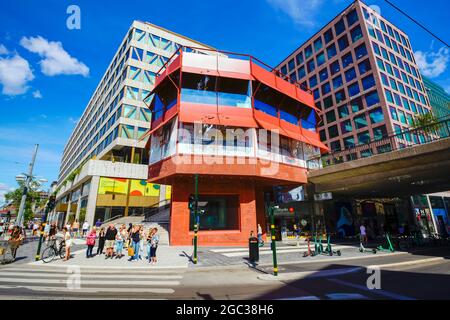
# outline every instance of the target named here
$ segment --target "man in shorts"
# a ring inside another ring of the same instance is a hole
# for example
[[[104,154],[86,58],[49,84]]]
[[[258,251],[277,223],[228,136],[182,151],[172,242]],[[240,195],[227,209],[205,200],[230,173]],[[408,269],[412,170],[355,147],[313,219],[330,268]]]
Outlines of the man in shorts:
[[[116,237],[117,233],[117,229],[115,228],[114,224],[110,224],[106,232],[105,237],[105,241],[106,253],[105,260],[109,258],[113,258],[115,242]]]

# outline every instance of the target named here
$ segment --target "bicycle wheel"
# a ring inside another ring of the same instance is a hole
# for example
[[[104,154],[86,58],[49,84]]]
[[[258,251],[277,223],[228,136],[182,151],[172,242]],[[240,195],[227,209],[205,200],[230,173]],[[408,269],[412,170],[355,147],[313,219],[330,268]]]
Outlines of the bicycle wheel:
[[[56,254],[55,249],[52,247],[47,247],[43,252],[41,258],[44,263],[48,263],[52,261],[53,261],[54,257],[55,259]]]

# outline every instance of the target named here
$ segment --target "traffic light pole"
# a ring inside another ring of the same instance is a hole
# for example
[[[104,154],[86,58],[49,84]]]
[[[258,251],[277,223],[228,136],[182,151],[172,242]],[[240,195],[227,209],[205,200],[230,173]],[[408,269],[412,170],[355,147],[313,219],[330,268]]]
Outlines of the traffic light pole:
[[[46,206],[44,215],[43,220],[43,222],[41,226],[40,235],[38,246],[35,258],[35,261],[39,261],[41,258],[41,249],[43,241],[44,232],[47,222],[47,218],[49,210],[48,206]]]
[[[269,213],[271,224],[271,242],[273,257],[273,272],[274,276],[277,276],[278,274],[277,257],[276,253],[275,228],[275,223],[274,210],[275,208],[272,204],[269,208]]]
[[[195,174],[194,179],[195,188],[194,199],[194,255],[193,260],[194,264],[197,264],[198,260],[197,252],[198,242],[199,218],[198,220],[198,174]]]

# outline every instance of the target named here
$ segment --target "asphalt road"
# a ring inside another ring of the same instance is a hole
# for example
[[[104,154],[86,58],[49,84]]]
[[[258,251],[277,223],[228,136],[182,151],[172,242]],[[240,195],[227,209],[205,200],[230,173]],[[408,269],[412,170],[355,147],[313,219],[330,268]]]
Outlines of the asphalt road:
[[[80,287],[72,288],[67,287],[73,271],[49,266],[41,267],[23,265],[3,266],[0,270],[0,299],[165,299],[183,299],[206,300],[229,299],[254,299],[332,300],[367,299],[371,300],[388,299],[398,300],[429,299],[450,299],[450,260],[442,257],[450,257],[449,248],[413,254],[406,254],[368,259],[356,259],[326,263],[305,263],[280,266],[280,278],[274,281],[260,280],[272,271],[270,267],[251,269],[243,267],[193,269],[154,269],[132,270],[124,268],[116,269],[83,269],[80,276],[81,282]],[[372,275],[367,273],[367,266],[380,265],[379,289],[367,289],[367,279]],[[355,270],[351,273],[340,275],[323,272],[327,270]],[[298,275],[301,271],[304,275],[288,280],[282,280],[284,275]]]

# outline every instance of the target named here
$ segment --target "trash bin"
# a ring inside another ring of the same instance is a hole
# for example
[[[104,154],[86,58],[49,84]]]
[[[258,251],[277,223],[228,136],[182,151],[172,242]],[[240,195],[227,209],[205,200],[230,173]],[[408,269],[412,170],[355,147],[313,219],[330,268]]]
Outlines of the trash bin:
[[[259,242],[257,237],[250,237],[249,240],[249,259],[251,262],[255,262],[259,261]]]

